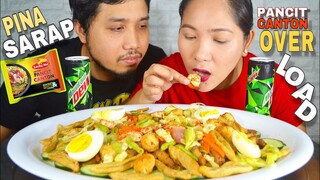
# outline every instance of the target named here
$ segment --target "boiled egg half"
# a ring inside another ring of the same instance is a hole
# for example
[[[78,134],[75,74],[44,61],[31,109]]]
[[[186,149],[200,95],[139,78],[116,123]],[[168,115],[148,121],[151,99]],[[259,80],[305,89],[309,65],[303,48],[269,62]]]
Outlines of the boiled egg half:
[[[102,145],[104,140],[104,136],[102,132],[97,130],[91,130],[93,131],[88,131],[84,133],[79,135],[70,141],[65,150],[68,153],[69,157],[77,161],[82,162],[87,161],[94,157],[99,151]]]
[[[261,155],[261,151],[258,145],[253,143],[250,139],[247,138],[246,134],[242,133],[243,132],[239,132],[235,130],[234,130],[232,134],[232,142],[239,152],[246,156],[253,158],[259,158]]]
[[[92,114],[91,118],[95,120],[99,120],[102,119],[110,121],[115,121],[120,120],[123,116],[124,118],[125,112],[126,111],[122,108],[118,108],[116,109],[109,109],[101,111],[96,111]]]
[[[198,119],[203,122],[207,121],[209,119],[216,119],[220,116],[220,112],[216,109],[212,108],[200,108],[194,112],[194,117]]]

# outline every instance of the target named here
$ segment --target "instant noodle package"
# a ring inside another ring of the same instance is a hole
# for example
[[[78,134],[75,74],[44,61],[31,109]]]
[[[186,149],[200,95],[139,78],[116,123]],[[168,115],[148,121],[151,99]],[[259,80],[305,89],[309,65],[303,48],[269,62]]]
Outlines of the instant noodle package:
[[[5,60],[1,61],[1,66],[7,92],[7,94],[10,104],[18,103],[21,99],[38,95],[50,92],[65,92],[65,86],[57,49],[53,49],[45,53],[37,56],[28,57],[20,60]]]

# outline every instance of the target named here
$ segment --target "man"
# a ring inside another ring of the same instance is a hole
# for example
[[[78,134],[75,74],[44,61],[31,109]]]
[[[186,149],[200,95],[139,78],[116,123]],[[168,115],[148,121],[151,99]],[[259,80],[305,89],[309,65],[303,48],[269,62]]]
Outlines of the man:
[[[78,36],[78,38],[62,41],[41,49],[31,55],[42,54],[53,48],[57,48],[63,72],[65,69],[65,65],[63,61],[67,56],[89,56],[91,64],[91,77],[93,96],[93,107],[98,107],[123,104],[127,99],[138,81],[142,78],[144,71],[148,69],[151,64],[160,60],[166,56],[163,50],[159,48],[149,44],[148,15],[150,0],[69,0],[70,6],[73,13],[74,29]],[[22,129],[28,125],[43,119],[66,112],[67,106],[67,97],[66,93],[49,93],[29,98],[25,98],[16,104],[9,104],[4,84],[1,88],[1,141],[6,138],[15,131]]]
[[[93,95],[93,107],[99,107],[113,105],[123,104],[129,96],[139,80],[142,78],[144,71],[148,69],[151,64],[160,60],[166,56],[162,49],[149,44],[148,15],[150,0],[69,0],[70,6],[73,13],[74,29],[78,36],[78,38],[62,41],[41,49],[30,55],[31,56],[44,53],[53,48],[57,48],[62,68],[65,73],[65,66],[63,60],[69,56],[89,56],[91,64],[91,79]],[[1,123],[0,127],[1,137],[1,142],[8,137],[14,132],[23,128],[30,124],[55,115],[65,113],[67,108],[67,97],[66,93],[50,93],[24,99],[16,104],[9,104],[6,90],[4,85],[1,86]],[[1,179],[12,179],[12,177],[26,179],[37,179],[37,178],[20,170],[8,158],[6,154],[6,143],[1,143]]]

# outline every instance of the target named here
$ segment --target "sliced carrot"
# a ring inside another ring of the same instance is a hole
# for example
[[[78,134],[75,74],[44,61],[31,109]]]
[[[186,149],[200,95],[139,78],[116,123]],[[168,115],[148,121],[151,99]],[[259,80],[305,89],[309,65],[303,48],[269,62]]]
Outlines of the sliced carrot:
[[[133,116],[131,117],[132,121],[137,122],[138,122],[138,116]]]
[[[165,142],[165,139],[163,137],[159,136],[156,137],[160,140],[158,141]]]
[[[201,121],[197,120],[196,119],[195,124],[198,126],[202,126],[203,128],[203,123],[202,125]]]
[[[117,140],[121,140],[127,137],[127,134],[122,134],[118,136],[117,135]]]
[[[206,152],[210,152],[210,146],[203,141],[200,142],[200,143],[203,148]]]
[[[158,127],[154,126],[152,126],[153,131],[155,131],[159,129]]]
[[[224,158],[225,157],[225,153],[218,145],[214,144],[215,145],[211,147],[214,151],[218,153],[220,156]]]
[[[135,132],[140,132],[141,130],[141,128],[137,126],[122,126],[119,132],[120,136],[122,134],[127,134],[128,132],[137,131]]]
[[[225,152],[216,144],[215,143],[215,139],[209,134],[205,134],[202,140],[203,142],[204,140],[204,143],[209,145],[210,147],[211,148],[216,152],[222,157],[225,157]]]
[[[127,114],[126,115],[128,118],[128,122],[127,120],[128,125],[135,125],[136,124],[138,120],[138,116]]]
[[[128,120],[127,123],[128,125],[132,125],[131,126],[136,124],[136,122],[132,120]]]
[[[204,137],[210,141],[210,142],[215,143],[215,138],[211,136],[213,135],[210,134],[204,134]]]

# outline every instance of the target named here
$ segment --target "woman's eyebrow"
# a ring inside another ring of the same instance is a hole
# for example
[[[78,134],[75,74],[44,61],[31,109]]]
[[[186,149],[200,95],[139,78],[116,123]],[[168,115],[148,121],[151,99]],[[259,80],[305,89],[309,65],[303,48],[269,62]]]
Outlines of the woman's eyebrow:
[[[184,28],[188,28],[194,30],[196,30],[196,28],[189,24],[182,24],[180,29]]]
[[[227,32],[234,33],[231,29],[225,28],[213,28],[208,30],[210,31],[208,32],[219,32],[223,31]],[[193,30],[197,30],[195,27],[189,24],[182,24],[180,29],[184,28],[188,28]]]
[[[232,33],[234,33],[231,29],[223,28],[217,28],[213,29],[210,29],[210,31],[215,32],[219,32],[224,31]]]
[[[208,32],[225,32],[234,33],[231,29],[225,28],[213,28],[208,30],[210,31]],[[184,28],[188,28],[196,31],[198,29],[193,26],[189,24],[182,24],[180,29]]]

